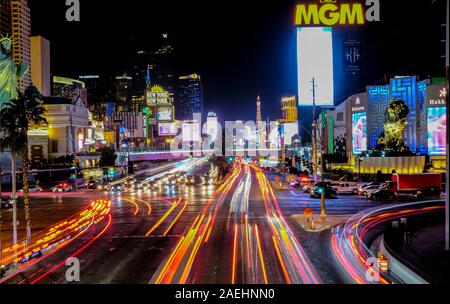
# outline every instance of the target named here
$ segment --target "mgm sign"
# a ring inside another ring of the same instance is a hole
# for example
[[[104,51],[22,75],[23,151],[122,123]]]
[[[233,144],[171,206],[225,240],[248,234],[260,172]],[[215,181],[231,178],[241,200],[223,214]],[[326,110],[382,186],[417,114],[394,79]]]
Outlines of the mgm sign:
[[[324,26],[347,25],[362,25],[366,22],[380,21],[380,5],[379,0],[366,0],[364,5],[358,1],[338,4],[336,0],[320,0],[318,3],[298,4],[296,8],[295,25],[300,27],[309,26]]]

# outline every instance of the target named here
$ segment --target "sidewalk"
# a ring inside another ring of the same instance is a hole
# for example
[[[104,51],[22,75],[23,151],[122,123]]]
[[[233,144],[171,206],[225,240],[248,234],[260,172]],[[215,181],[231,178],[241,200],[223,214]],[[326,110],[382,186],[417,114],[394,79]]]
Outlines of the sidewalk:
[[[292,217],[296,223],[302,227],[305,231],[310,232],[318,233],[324,231],[341,224],[345,223],[351,215],[333,215],[323,218],[318,214],[312,217],[314,223],[315,224],[311,225],[311,221],[308,221],[307,217],[302,214],[292,215]]]
[[[410,234],[407,244],[404,245],[399,242],[395,242],[387,240],[386,242],[390,249],[400,261],[420,275],[424,275],[424,278],[431,283],[436,283],[447,284],[450,282],[449,253],[444,251],[445,243],[445,223],[441,223],[432,225],[418,230]]]

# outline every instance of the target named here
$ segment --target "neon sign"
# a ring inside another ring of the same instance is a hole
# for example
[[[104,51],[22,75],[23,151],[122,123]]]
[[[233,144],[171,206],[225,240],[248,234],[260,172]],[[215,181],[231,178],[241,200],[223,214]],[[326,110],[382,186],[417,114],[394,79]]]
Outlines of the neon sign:
[[[319,4],[298,4],[296,8],[295,25],[300,26],[324,26],[347,25],[362,25],[366,22],[380,21],[380,5],[379,0],[367,0],[366,2],[367,10],[366,11],[361,3],[348,3],[336,4],[336,1],[331,1],[321,0]]]

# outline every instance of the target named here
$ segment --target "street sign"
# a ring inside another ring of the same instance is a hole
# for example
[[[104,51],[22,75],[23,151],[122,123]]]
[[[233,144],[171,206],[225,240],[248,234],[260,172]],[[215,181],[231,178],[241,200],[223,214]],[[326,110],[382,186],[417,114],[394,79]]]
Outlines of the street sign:
[[[311,218],[313,214],[313,212],[312,208],[308,207],[304,209],[304,214],[307,218]]]

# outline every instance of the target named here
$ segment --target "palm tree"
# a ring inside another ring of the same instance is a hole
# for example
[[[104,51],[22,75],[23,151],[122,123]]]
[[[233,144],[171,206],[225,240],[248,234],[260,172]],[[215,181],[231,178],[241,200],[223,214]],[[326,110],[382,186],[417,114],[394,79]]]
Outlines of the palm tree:
[[[29,86],[22,95],[20,92],[18,98],[4,105],[4,107],[0,112],[0,130],[3,134],[0,145],[3,149],[7,147],[11,150],[12,158],[12,172],[15,172],[15,160],[18,155],[21,159],[22,163],[24,207],[25,211],[25,219],[27,235],[27,239],[31,241],[31,223],[30,210],[29,187],[28,183],[29,173],[28,140],[28,131],[31,126],[39,126],[46,125],[47,121],[44,116],[46,111],[42,103],[42,97],[37,88],[33,86]],[[15,191],[15,174],[12,174],[13,178],[13,196]]]
[[[13,110],[8,106],[11,104],[7,104],[7,106],[2,109],[0,113],[0,152],[4,152],[6,150],[10,150],[11,156],[11,176],[12,194],[12,198],[15,202],[17,197],[16,192],[16,174],[17,170],[16,166],[17,164],[16,160],[18,154],[22,153],[24,148],[23,143],[23,137],[19,131],[15,118],[16,116],[12,114]],[[16,244],[17,242],[17,225],[14,223],[17,223],[17,208],[16,203],[13,206],[13,243]]]

